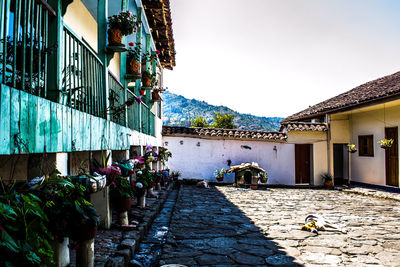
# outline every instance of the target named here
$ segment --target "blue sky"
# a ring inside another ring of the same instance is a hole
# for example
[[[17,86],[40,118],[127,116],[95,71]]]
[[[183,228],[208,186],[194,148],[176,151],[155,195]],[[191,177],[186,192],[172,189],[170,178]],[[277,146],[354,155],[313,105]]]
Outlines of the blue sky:
[[[385,75],[400,71],[400,1],[394,0],[207,0],[170,0],[171,4],[177,64],[173,72],[166,71],[165,84],[172,92],[218,105],[224,105],[241,112],[262,116],[287,116],[336,95],[349,90],[363,83]]]

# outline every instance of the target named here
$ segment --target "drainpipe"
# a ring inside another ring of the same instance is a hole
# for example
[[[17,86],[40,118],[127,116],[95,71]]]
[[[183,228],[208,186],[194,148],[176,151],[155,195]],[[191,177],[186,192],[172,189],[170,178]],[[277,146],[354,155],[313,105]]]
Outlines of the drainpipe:
[[[325,120],[327,124],[328,128],[327,133],[327,163],[328,173],[331,174],[330,167],[331,163],[330,162],[331,155],[330,157],[330,148],[331,134],[330,121],[330,117],[327,113],[326,116]],[[334,181],[333,182],[334,184]]]

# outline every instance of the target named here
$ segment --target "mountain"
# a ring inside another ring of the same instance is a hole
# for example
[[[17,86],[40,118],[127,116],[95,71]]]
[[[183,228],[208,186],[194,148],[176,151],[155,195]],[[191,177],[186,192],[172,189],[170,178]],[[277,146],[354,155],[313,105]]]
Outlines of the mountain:
[[[173,126],[190,126],[190,119],[193,119],[197,116],[202,116],[208,120],[208,122],[212,122],[213,116],[213,112],[234,114],[235,117],[234,122],[236,124],[238,129],[249,130],[279,131],[280,125],[280,121],[284,118],[278,117],[261,117],[237,112],[225,106],[217,106],[211,105],[206,102],[193,99],[188,99],[181,95],[179,95],[166,91],[163,94],[162,111],[163,109],[163,124]]]

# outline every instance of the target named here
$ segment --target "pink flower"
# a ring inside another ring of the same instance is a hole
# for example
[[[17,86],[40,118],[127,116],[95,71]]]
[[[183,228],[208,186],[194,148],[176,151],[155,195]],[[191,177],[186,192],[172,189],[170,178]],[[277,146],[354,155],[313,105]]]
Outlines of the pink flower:
[[[139,103],[143,102],[141,98],[139,97],[138,96],[138,101]]]
[[[160,51],[158,50],[156,50],[157,55],[161,54],[160,53]]]

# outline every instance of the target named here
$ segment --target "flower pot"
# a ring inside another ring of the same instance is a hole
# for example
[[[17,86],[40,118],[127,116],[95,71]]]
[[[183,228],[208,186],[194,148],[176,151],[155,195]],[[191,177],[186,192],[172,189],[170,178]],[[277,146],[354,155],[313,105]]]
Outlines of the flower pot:
[[[356,153],[358,151],[356,150],[349,150],[350,153]]]
[[[151,82],[151,78],[146,76],[143,76],[142,79],[142,86],[145,87],[150,87]]]
[[[117,200],[116,207],[119,212],[124,212],[130,210],[132,202],[132,198],[121,198]]]
[[[152,93],[152,99],[153,101],[157,101],[160,100],[160,97],[158,92],[154,91]]]
[[[140,63],[134,60],[130,60],[127,65],[127,73],[129,74],[140,75]]]
[[[258,189],[258,185],[250,185],[250,189],[254,190]]]
[[[386,149],[385,150],[390,148],[392,146],[386,146],[382,145],[380,146],[382,149]]]
[[[332,188],[333,186],[333,181],[331,180],[329,181],[325,181],[324,183],[324,187],[328,188]]]
[[[223,176],[221,177],[216,177],[216,180],[219,182],[223,181]]]
[[[93,227],[92,223],[88,221],[86,221],[79,226],[81,227],[76,227],[72,229],[71,235],[71,239],[82,242],[82,241],[86,241],[92,239],[96,236],[97,231],[97,227]]]
[[[122,33],[120,29],[109,29],[108,32],[108,40],[109,46],[123,46],[122,43],[122,37],[123,37]]]
[[[262,178],[260,179],[261,183],[267,183],[268,178],[267,180],[267,178]]]

